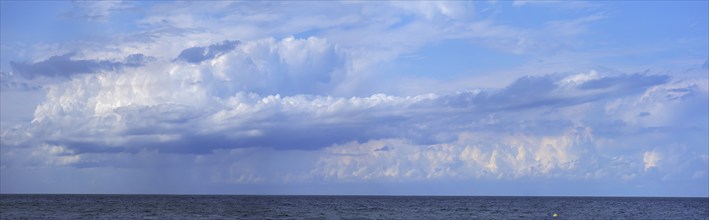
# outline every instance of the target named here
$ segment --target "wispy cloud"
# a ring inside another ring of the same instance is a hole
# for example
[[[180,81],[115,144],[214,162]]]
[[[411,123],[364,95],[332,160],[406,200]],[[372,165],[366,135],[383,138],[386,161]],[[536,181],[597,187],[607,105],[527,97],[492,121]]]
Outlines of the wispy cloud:
[[[71,11],[65,12],[62,16],[70,18],[76,18],[85,19],[91,21],[106,22],[114,12],[118,11],[134,9],[136,7],[129,1],[112,0],[108,1],[98,1],[94,2],[90,1],[79,1],[73,2],[74,6]]]

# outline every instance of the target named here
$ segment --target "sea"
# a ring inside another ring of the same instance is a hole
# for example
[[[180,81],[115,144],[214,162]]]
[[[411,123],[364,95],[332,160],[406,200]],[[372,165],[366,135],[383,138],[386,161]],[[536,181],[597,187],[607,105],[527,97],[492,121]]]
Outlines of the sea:
[[[48,194],[1,194],[0,199],[0,219],[196,219],[709,219],[709,198],[676,198],[620,197],[491,197],[469,196],[306,196],[240,195],[70,195]]]

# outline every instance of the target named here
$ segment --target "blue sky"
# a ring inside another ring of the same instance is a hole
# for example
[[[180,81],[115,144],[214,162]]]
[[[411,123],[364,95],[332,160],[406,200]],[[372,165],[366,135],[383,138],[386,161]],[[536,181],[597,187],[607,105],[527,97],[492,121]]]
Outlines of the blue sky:
[[[1,1],[0,124],[0,193],[107,193],[473,195],[702,196],[709,196],[709,5],[707,1],[588,2],[576,1],[375,2],[141,2],[127,1],[71,2]]]

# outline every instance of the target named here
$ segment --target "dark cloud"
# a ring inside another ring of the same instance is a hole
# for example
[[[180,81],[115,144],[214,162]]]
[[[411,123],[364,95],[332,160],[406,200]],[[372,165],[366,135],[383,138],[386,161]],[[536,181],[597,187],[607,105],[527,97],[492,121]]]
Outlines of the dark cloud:
[[[54,145],[64,146],[73,151],[71,154],[101,153],[136,153],[141,149],[137,148],[130,148],[123,146],[117,146],[104,143],[106,142],[94,141],[88,141],[56,140],[45,141],[47,144]]]
[[[381,151],[385,152],[390,151],[393,149],[387,145],[386,145],[382,147],[374,150],[375,151]]]
[[[634,92],[645,89],[651,86],[667,83],[669,81],[670,77],[666,75],[654,75],[634,74],[629,75],[624,75],[600,78],[600,79],[591,80],[580,85],[578,88],[587,90],[598,89],[610,89],[618,91],[630,92]]]
[[[123,62],[122,66],[135,67],[144,66],[147,62],[156,60],[154,59],[156,58],[152,57],[143,55],[144,54],[136,53],[138,54],[133,54],[126,57]]]
[[[203,61],[212,59],[230,51],[234,50],[240,42],[238,41],[228,41],[228,40],[220,43],[214,44],[204,47],[193,47],[183,50],[178,56],[175,60],[178,60],[190,63],[199,63]]]
[[[31,79],[41,76],[47,77],[68,78],[74,75],[81,74],[93,73],[106,70],[110,71],[120,69],[124,67],[136,67],[144,65],[148,62],[155,59],[141,54],[133,54],[128,56],[122,61],[96,60],[77,60],[71,59],[76,53],[68,53],[60,56],[52,56],[46,60],[34,63],[20,62],[10,62],[12,68],[14,72],[26,78]]]
[[[321,124],[315,123],[304,125],[294,117],[275,119],[270,122],[265,122],[256,121],[233,128],[207,133],[193,128],[198,126],[199,119],[186,119],[168,121],[160,119],[148,119],[143,122],[136,122],[134,118],[127,118],[125,124],[131,124],[131,127],[120,132],[122,141],[118,143],[107,143],[102,140],[87,140],[79,141],[64,139],[59,139],[48,142],[49,144],[64,146],[78,154],[89,153],[135,153],[145,150],[153,150],[165,153],[190,154],[208,154],[219,149],[250,148],[252,147],[282,149],[316,150],[335,144],[342,144],[352,141],[366,142],[367,140],[379,138],[394,137],[399,131],[389,128],[384,129],[370,128],[371,124],[348,124],[344,123],[332,124]],[[160,135],[168,136],[173,135],[177,138],[167,140],[158,140]],[[161,117],[144,111],[141,115],[145,118],[154,118],[147,116]],[[393,124],[401,124],[400,122],[388,121]],[[163,111],[162,114],[172,114]]]
[[[0,71],[0,90],[5,91],[27,91],[38,90],[42,88],[40,84],[26,80],[26,79],[22,78],[8,72],[4,72]]]
[[[623,75],[603,77],[598,79],[591,80],[570,88],[565,88],[559,81],[558,76],[554,75],[550,75],[533,77],[526,76],[519,79],[498,93],[493,93],[484,98],[479,98],[480,102],[478,104],[488,110],[515,110],[542,107],[560,107],[576,105],[593,101],[609,97],[629,95],[644,91],[650,87],[662,84],[669,82],[669,76],[663,75],[654,75],[632,74],[630,75]],[[597,90],[588,94],[587,90]]]
[[[485,99],[484,105],[486,109],[495,110],[501,110],[505,109],[512,110],[522,108],[529,108],[543,106],[552,106],[564,103],[564,100],[558,96],[561,95],[554,92],[559,88],[555,83],[558,77],[551,75],[541,76],[536,77],[526,76],[518,79],[500,92],[492,94]]]

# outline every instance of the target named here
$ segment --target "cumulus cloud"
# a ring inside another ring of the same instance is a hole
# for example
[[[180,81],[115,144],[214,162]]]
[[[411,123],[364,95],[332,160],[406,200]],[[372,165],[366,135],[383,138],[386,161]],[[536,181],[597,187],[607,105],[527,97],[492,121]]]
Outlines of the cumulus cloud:
[[[214,60],[211,66],[216,73],[212,76],[220,82],[225,83],[226,94],[232,94],[236,91],[247,91],[262,94],[278,94],[285,95],[308,94],[330,94],[344,79],[349,69],[348,56],[347,52],[325,39],[314,37],[310,37],[306,39],[297,39],[290,36],[278,41],[272,38],[253,41],[242,44],[234,52],[225,54],[219,58]]]
[[[588,160],[582,159],[585,155],[582,143],[588,143],[592,139],[589,128],[576,128],[555,136],[542,137],[519,134],[499,136],[484,132],[460,132],[455,141],[428,145],[421,145],[400,139],[386,139],[372,140],[362,143],[352,142],[327,148],[328,153],[319,160],[320,166],[314,172],[323,174],[324,178],[341,180],[356,179],[425,179],[482,177],[483,178],[518,178],[528,176],[541,176],[551,174],[569,174],[582,168],[581,174],[592,170]],[[379,150],[388,147],[386,151]]]
[[[519,123],[512,115],[521,112],[539,114],[538,110],[544,111],[578,105],[607,97],[633,95],[666,81],[666,77],[649,75],[605,76],[582,82],[577,81],[569,82],[567,77],[552,75],[521,78],[500,91],[472,91],[446,95],[428,94],[413,96],[395,96],[377,94],[366,97],[338,97],[326,95],[328,90],[310,90],[326,83],[335,88],[344,61],[339,60],[344,52],[325,40],[316,38],[298,39],[289,37],[279,41],[269,39],[243,43],[230,51],[217,51],[222,55],[196,63],[153,62],[129,72],[104,72],[88,75],[51,87],[46,101],[36,109],[32,123],[27,129],[27,142],[31,144],[49,144],[67,148],[78,154],[86,153],[135,152],[146,150],[176,153],[207,154],[219,149],[262,147],[278,149],[321,149],[337,144],[387,138],[400,138],[415,144],[443,143],[454,140],[462,131],[491,129],[510,130]],[[546,117],[526,125],[524,130],[543,129],[550,135],[562,132],[571,124]],[[491,123],[485,122],[494,112],[506,118]],[[604,86],[606,81],[612,81],[613,86]],[[632,81],[618,80],[633,77]]]
[[[694,132],[706,130],[706,126],[688,121],[690,127],[678,127],[668,119],[673,109],[691,109],[706,102],[706,83],[700,80],[671,81],[668,75],[586,73],[525,76],[500,89],[490,90],[477,89],[449,94],[432,93],[409,96],[378,94],[366,96],[336,96],[331,94],[348,74],[348,51],[324,39],[313,37],[303,39],[287,37],[279,40],[271,38],[251,41],[230,41],[186,49],[175,59],[156,60],[135,66],[129,71],[118,71],[98,68],[89,74],[77,74],[69,80],[48,87],[47,99],[35,109],[32,123],[2,131],[4,151],[41,158],[36,164],[83,167],[126,166],[136,159],[125,155],[166,154],[189,158],[212,158],[218,152],[245,151],[306,152],[311,161],[284,173],[262,170],[244,162],[224,161],[236,167],[229,172],[219,171],[221,181],[242,183],[272,181],[319,179],[330,181],[405,179],[477,178],[504,179],[563,176],[580,179],[614,178],[632,180],[659,163],[659,156],[646,153],[646,149],[624,136],[645,135],[649,137],[660,128]],[[636,159],[616,155],[610,145],[642,156]],[[676,156],[700,151],[701,142],[689,143],[689,148]],[[673,145],[672,140],[659,139],[649,147],[658,148]],[[130,63],[144,58],[129,56],[120,65]]]
[[[643,154],[643,159],[644,167],[645,171],[646,171],[651,168],[656,168],[661,159],[661,155],[657,152],[653,151],[648,151]]]

